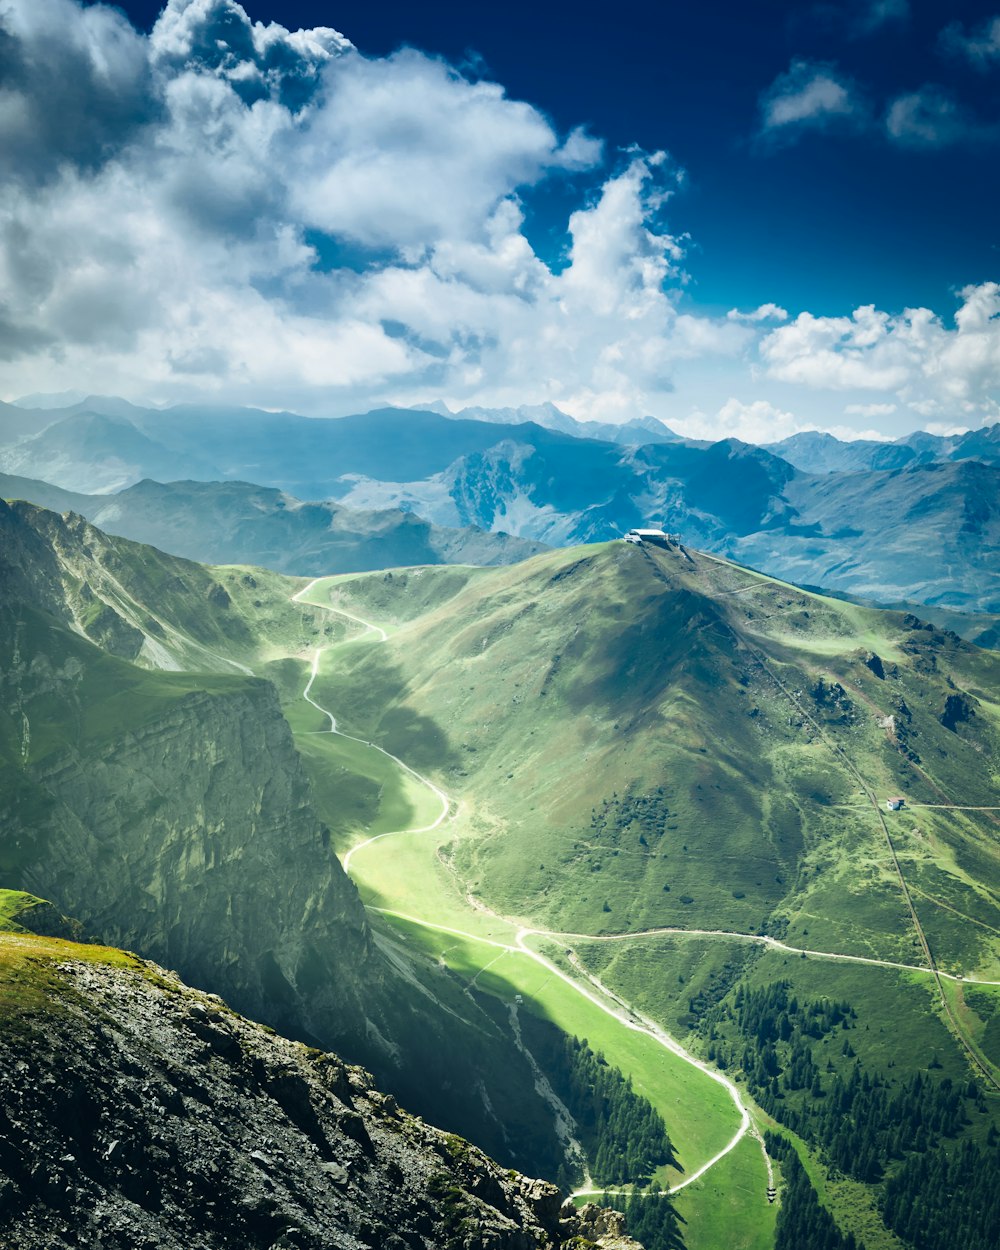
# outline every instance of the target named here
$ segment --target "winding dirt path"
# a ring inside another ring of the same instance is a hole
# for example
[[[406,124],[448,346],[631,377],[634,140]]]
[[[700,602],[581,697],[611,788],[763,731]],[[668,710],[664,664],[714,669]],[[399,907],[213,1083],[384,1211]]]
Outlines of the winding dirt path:
[[[889,829],[874,793],[856,766],[791,693],[755,647],[748,647],[760,667],[791,704],[811,721],[820,737],[861,783],[868,803],[859,805],[875,809],[926,963],[914,965],[871,957],[794,947],[768,935],[668,927],[611,935],[574,934],[527,927],[518,928],[513,946],[389,909],[371,907],[372,911],[398,917],[422,927],[490,945],[502,953],[521,954],[539,964],[624,1027],[643,1034],[726,1089],[740,1120],[738,1129],[722,1149],[666,1191],[674,1195],[702,1177],[732,1151],[747,1134],[759,1143],[768,1179],[768,1200],[773,1200],[774,1172],[761,1135],[734,1081],[691,1054],[653,1020],[645,1016],[586,969],[572,952],[569,957],[577,976],[570,975],[549,958],[528,946],[528,938],[535,937],[561,942],[622,942],[661,936],[686,936],[753,943],[801,957],[857,964],[932,976],[937,984],[944,1009],[956,1036],[976,1068],[994,1085],[995,1079],[963,1036],[943,992],[942,980],[998,987],[1000,982],[946,973],[937,966],[911,900],[908,885],[902,873]],[[303,698],[329,720],[329,728],[320,732],[336,734],[380,753],[428,789],[440,803],[440,811],[430,824],[377,834],[353,846],[342,859],[344,870],[349,873],[353,856],[375,843],[391,837],[435,831],[453,814],[452,800],[434,782],[379,745],[339,730],[335,715],[311,696],[325,647],[315,650]],[[366,633],[350,641],[359,641],[371,632],[380,643],[388,640],[388,632],[374,623],[332,605],[312,604],[362,627]],[[574,1197],[594,1196],[606,1190],[594,1188],[588,1171],[584,1187],[574,1193]],[[315,578],[292,598],[300,603],[323,578]],[[510,920],[490,912],[498,920],[511,925]],[[480,910],[491,910],[477,901]]]
[[[527,939],[533,936],[559,939],[559,935],[535,928],[521,927],[516,934],[514,945],[491,941],[487,943],[509,953],[522,954],[540,965],[627,1029],[647,1035],[660,1046],[693,1067],[726,1090],[739,1117],[739,1128],[722,1149],[666,1191],[671,1194],[679,1192],[700,1178],[733,1150],[749,1132],[762,1143],[738,1088],[733,1081],[690,1053],[654,1021],[638,1012],[627,1001],[605,986],[573,958],[573,963],[578,973],[599,992],[594,992],[528,944]],[[352,847],[342,860],[343,869],[348,873],[353,856],[361,850],[389,837],[434,831],[449,817],[452,805],[448,795],[431,781],[396,756],[375,744],[339,730],[333,713],[314,699],[311,694],[324,648],[318,648],[313,657],[309,678],[303,693],[305,700],[329,719],[329,729],[324,731],[360,742],[387,757],[428,788],[441,801],[441,810],[433,823],[420,827],[386,832],[367,839]],[[373,911],[402,918],[427,928],[478,941],[487,941],[476,935],[387,909],[372,907]],[[311,604],[350,620],[380,635],[380,641],[387,641],[387,632],[368,621],[329,605]],[[315,578],[291,598],[298,603],[324,578]],[[770,1161],[764,1151],[770,1186],[774,1182]],[[581,1190],[578,1196],[603,1191]],[[513,923],[497,915],[508,924]]]
[[[597,935],[536,930],[535,932],[559,941],[596,942],[616,942],[663,936],[674,936],[714,938],[760,944],[777,951],[824,960],[847,962],[930,975],[935,971],[924,965],[914,965],[870,957],[795,947],[767,935],[749,934],[736,931],[709,930],[673,927],[662,927],[614,934]],[[938,970],[939,977],[956,982],[989,986],[1000,986],[1000,981],[984,980],[970,976],[953,974]]]
[[[417,834],[432,831],[440,826],[450,813],[451,802],[448,796],[428,778],[418,772],[399,758],[373,742],[345,733],[337,727],[337,722],[333,713],[312,698],[311,692],[318,675],[321,657],[327,647],[321,647],[316,650],[311,664],[310,675],[303,692],[303,699],[329,719],[329,728],[320,732],[333,734],[361,744],[391,760],[407,773],[430,790],[441,803],[441,809],[435,820],[428,825],[384,832],[373,836],[352,847],[344,856],[342,863],[345,872],[349,872],[350,862],[356,853],[381,840],[401,834]],[[388,633],[379,626],[333,606],[312,604],[311,605],[341,616],[376,633],[380,642],[388,641]],[[302,602],[304,596],[310,592],[316,584],[326,578],[315,578],[291,598],[295,602]]]

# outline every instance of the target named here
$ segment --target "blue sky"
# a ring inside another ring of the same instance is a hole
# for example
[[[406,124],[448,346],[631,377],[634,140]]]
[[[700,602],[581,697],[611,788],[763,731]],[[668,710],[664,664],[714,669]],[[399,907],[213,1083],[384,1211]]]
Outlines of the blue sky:
[[[887,307],[923,304],[944,309],[956,288],[1000,274],[1000,164],[997,146],[967,136],[946,142],[890,143],[875,121],[894,99],[930,85],[942,86],[979,124],[1000,126],[1000,73],[985,73],[941,45],[941,32],[956,23],[974,31],[1000,12],[1000,3],[838,3],[686,4],[623,0],[598,21],[569,16],[569,6],[512,0],[501,5],[471,5],[458,0],[325,3],[253,0],[243,6],[256,21],[278,20],[290,28],[328,24],[345,33],[362,52],[384,57],[406,43],[443,56],[469,73],[502,82],[509,94],[537,105],[564,131],[583,123],[613,151],[630,146],[667,150],[688,174],[685,190],[670,207],[671,229],[691,234],[696,250],[691,266],[692,295],[721,309],[770,301],[823,314],[844,313],[865,302]],[[781,143],[760,141],[760,97],[796,60],[834,67],[872,115],[866,127],[831,116],[828,124],[795,128]],[[535,196],[540,219],[531,235],[551,257],[565,245],[565,218],[578,186]],[[120,5],[141,26],[155,22],[160,4]]]
[[[377,402],[556,403],[579,416],[618,420],[649,411],[688,433],[768,438],[811,427],[891,433],[1000,420],[1000,243],[995,206],[1000,188],[1000,5],[871,0],[759,5],[618,3],[597,22],[557,5],[327,4],[173,0],[162,19],[155,4],[121,5],[131,23],[69,0],[14,0],[5,23],[17,106],[0,115],[17,166],[5,199],[11,295],[0,312],[0,385],[5,393],[90,385],[163,400],[201,395],[336,414]],[[77,92],[56,109],[46,59]],[[73,233],[94,243],[86,260],[59,252]],[[74,107],[87,112],[87,124],[66,125]]]

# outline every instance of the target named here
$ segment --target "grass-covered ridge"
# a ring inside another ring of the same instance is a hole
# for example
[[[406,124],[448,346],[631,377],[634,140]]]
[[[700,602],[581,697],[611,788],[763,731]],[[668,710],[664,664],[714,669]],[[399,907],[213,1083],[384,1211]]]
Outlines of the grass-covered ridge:
[[[506,1162],[534,1173],[555,1174],[552,1120],[503,1021],[485,1020],[428,960],[415,969],[388,941],[375,944],[354,888],[341,872],[275,695],[300,696],[314,651],[346,635],[345,623],[291,597],[305,582],[247,568],[210,569],[104,535],[78,518],[0,504],[0,691],[0,884],[43,892],[93,933],[135,949],[218,991],[248,1014],[334,1047],[375,1069],[401,1101],[480,1141]],[[324,792],[342,827],[354,819],[348,789],[357,788],[361,809],[394,777],[393,770],[372,771],[355,752]],[[385,820],[405,819],[424,796],[405,784],[386,799]],[[307,706],[291,723],[307,732],[326,719]],[[503,1106],[517,1130],[500,1121],[492,1106]],[[465,1093],[479,1081],[485,1095],[470,1102]]]
[[[961,1083],[965,1108],[947,1131],[975,1141],[996,1118],[994,1095],[969,1057],[989,1068],[993,989],[942,979],[947,1014],[930,971],[903,971],[926,964],[925,941],[943,972],[986,980],[997,977],[997,748],[998,659],[910,616],[832,600],[696,552],[638,550],[618,543],[554,553],[434,591],[435,570],[420,570],[420,612],[394,574],[339,579],[314,586],[309,598],[381,625],[389,638],[356,627],[356,641],[324,655],[312,692],[346,732],[384,747],[427,773],[453,797],[453,821],[432,834],[405,834],[364,846],[350,867],[369,903],[496,939],[498,917],[556,932],[574,961],[761,1094],[789,1099],[782,1123],[802,1128],[797,1147],[840,1227],[874,1247],[899,1245],[878,1214],[882,1185],[901,1166],[891,1141],[871,1140],[864,1179],[837,1173],[830,1121],[796,1120],[802,1097],[865,1099],[848,1084],[855,1063],[889,1108],[911,1107],[914,1075],[931,1057],[944,1082]],[[761,1070],[758,1039],[743,1039],[735,997],[785,977],[809,1007]],[[494,969],[524,989],[516,955],[485,954],[475,983],[505,995]],[[338,834],[345,849],[364,837],[382,802],[359,795],[354,819]],[[682,1213],[692,1201],[691,1245],[712,1245],[705,1206],[694,1189],[678,1196]],[[843,1005],[835,1028],[823,1025],[827,997]],[[455,959],[456,937],[449,929],[438,942],[444,959]],[[879,813],[887,794],[905,795],[903,812]],[[748,1154],[742,1147],[717,1166],[720,1178]],[[318,736],[313,768],[320,768],[328,740]],[[851,1021],[849,1042],[836,1032]]]
[[[995,814],[916,805],[991,806],[998,763],[996,658],[904,617],[823,598],[701,555],[640,551],[619,543],[552,553],[510,569],[482,571],[456,592],[452,581],[434,606],[435,568],[419,571],[424,612],[378,646],[360,644],[330,653],[315,689],[328,691],[344,727],[435,773],[463,801],[453,862],[465,882],[498,909],[568,931],[619,932],[666,926],[775,932],[809,945],[908,962],[915,954],[905,908],[880,826],[862,789],[908,795],[908,809],[893,818],[899,856],[918,890],[915,906],[937,943],[944,966],[964,973],[992,967],[997,920]],[[351,611],[398,623],[411,613],[411,573],[396,580],[391,574],[336,579],[331,600]],[[942,722],[949,699],[958,696],[971,715],[949,727]]]
[[[267,677],[277,686],[312,781],[312,799],[337,851],[355,848],[349,870],[375,914],[375,944],[439,1021],[480,1030],[482,1062],[510,1117],[521,1116],[509,1052],[500,1041],[511,1006],[592,1042],[662,1115],[686,1174],[727,1145],[740,1119],[726,1090],[627,1016],[638,1011],[742,1084],[797,1141],[815,1188],[846,1232],[863,1233],[868,1250],[896,1245],[877,1215],[882,1186],[905,1164],[883,1140],[865,1178],[834,1171],[829,1117],[804,1117],[804,1098],[839,1099],[856,1063],[890,1103],[929,1061],[941,1079],[968,1086],[970,1050],[997,1064],[996,989],[967,979],[1000,980],[997,814],[998,660],[912,618],[827,599],[690,550],[652,551],[615,543],[555,552],[506,569],[422,568],[326,579],[291,603],[297,583],[250,569],[204,569],[119,541],[104,547],[87,526],[14,514],[61,553],[46,595],[0,612],[9,654],[0,736],[4,782],[22,826],[46,829],[46,794],[31,778],[74,752],[87,759],[209,705],[235,707]],[[772,1244],[775,1211],[761,1200],[766,1178],[760,1144],[748,1137],[676,1198],[690,1250],[717,1250],[722,1228],[736,1222],[747,1250]],[[750,1035],[740,1006],[778,981],[800,1002],[779,1041]],[[997,1112],[992,1094],[962,1095],[967,1124],[949,1123],[948,1147],[983,1143]],[[946,1018],[924,961],[924,940],[945,974]],[[22,864],[26,846],[3,843],[8,871]],[[900,813],[875,810],[888,793],[907,797]],[[851,1223],[851,1195],[867,1195],[864,1218]],[[827,1029],[824,1000],[848,1006]],[[315,662],[314,707],[300,697]],[[180,671],[143,667],[164,654]],[[902,966],[830,961],[823,953]],[[327,707],[349,737],[330,735]]]
[[[76,994],[69,986],[60,966],[72,962],[97,963],[141,973],[161,985],[162,978],[159,972],[135,955],[111,947],[81,943],[17,930],[18,905],[8,890],[0,893],[0,957],[0,1028],[8,1038],[44,1038],[51,1016],[72,1010]],[[15,910],[13,924],[9,914],[12,903]],[[40,900],[32,900],[28,907],[36,905]]]

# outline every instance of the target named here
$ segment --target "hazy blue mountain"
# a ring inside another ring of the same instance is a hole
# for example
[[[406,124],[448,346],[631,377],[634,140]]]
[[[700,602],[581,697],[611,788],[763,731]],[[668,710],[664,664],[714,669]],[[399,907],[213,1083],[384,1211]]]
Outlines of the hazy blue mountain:
[[[7,500],[25,500],[60,513],[73,511],[85,516],[89,507],[102,505],[106,500],[105,496],[95,496],[69,491],[41,480],[0,473],[0,498]]]
[[[1000,467],[966,460],[952,463],[915,464],[893,471],[790,478],[785,492],[788,503],[798,513],[796,524],[767,532],[731,536],[717,548],[742,561],[792,581],[846,591],[883,603],[909,601],[984,613],[1000,613]]]
[[[868,440],[842,441],[830,434],[817,431],[808,431],[793,435],[776,443],[768,444],[768,449],[785,459],[803,472],[816,474],[898,468],[917,460],[936,458],[936,452],[928,450],[920,451],[903,443]]]
[[[69,408],[87,399],[87,392],[78,390],[69,390],[61,392],[42,393],[37,392],[22,396],[13,401],[16,406],[23,409],[52,409]]]
[[[96,493],[125,486],[149,476],[161,481],[184,478],[198,480],[231,479],[255,482],[285,490],[301,498],[337,498],[349,493],[359,478],[396,482],[433,477],[464,457],[485,452],[505,440],[547,450],[562,448],[567,462],[573,462],[588,441],[532,423],[506,424],[464,419],[420,411],[387,409],[336,419],[312,419],[285,412],[182,404],[169,409],[96,412],[91,409],[111,406],[107,401],[90,401],[41,434],[0,453],[0,468],[20,475],[43,478],[65,488]],[[596,444],[604,449],[581,454],[597,458],[618,457],[624,450],[613,444]]]
[[[623,423],[579,421],[550,403],[493,409],[481,407],[468,407],[453,413],[440,403],[435,403],[426,409],[447,417],[466,419],[502,424],[519,424],[530,422],[577,437],[583,437],[631,445],[642,445],[648,443],[684,441],[661,421],[651,416],[631,419]]]
[[[358,480],[342,500],[354,506],[404,505],[441,524],[479,524],[559,545],[608,538],[654,520],[706,550],[722,552],[779,577],[892,602],[903,600],[947,606],[971,612],[1000,612],[998,568],[1000,467],[971,460],[922,463],[881,471],[806,474],[764,449],[729,440],[703,447],[680,443],[630,448],[578,440],[571,448],[526,433],[461,459],[427,480],[401,482]]]
[[[72,413],[33,436],[7,446],[0,453],[0,469],[8,473],[50,481],[66,489],[90,493],[101,493],[117,490],[145,477],[169,480],[183,475],[210,479],[222,475],[211,463],[195,451],[180,453],[170,450],[150,438],[129,421],[123,418],[83,411]]]
[[[145,411],[120,398],[101,396],[84,396],[81,392],[70,391],[56,394],[38,394],[26,396],[11,404],[0,403],[0,449],[5,449],[15,442],[35,436],[53,425],[83,414],[96,414],[108,417],[128,418]]]
[[[0,497],[25,499],[56,511],[78,513],[111,534],[150,544],[187,558],[210,564],[256,564],[281,572],[304,576],[414,565],[453,563],[492,565],[512,563],[545,550],[544,543],[471,527],[452,529],[435,526],[413,514],[394,509],[377,512],[355,511],[332,502],[308,504],[277,490],[241,482],[207,483],[188,481],[163,484],[147,479],[113,495],[87,495],[66,491],[43,482],[0,474]]]
[[[39,433],[55,420],[65,417],[65,412],[54,413],[40,409],[28,409],[15,405],[0,402],[0,447],[6,448],[22,439],[31,437]]]
[[[895,443],[844,443],[822,434],[802,434],[784,443],[787,456],[729,439],[711,445],[682,440],[632,445],[580,437],[531,422],[502,423],[416,410],[385,409],[329,421],[252,409],[183,405],[164,410],[138,409],[117,400],[92,397],[37,435],[10,443],[0,454],[0,469],[87,494],[102,494],[151,478],[161,481],[187,480],[183,495],[162,493],[151,483],[98,511],[89,503],[83,510],[107,528],[205,560],[246,560],[302,572],[383,567],[392,562],[509,562],[531,549],[477,535],[435,532],[477,529],[550,546],[608,539],[636,526],[658,521],[706,550],[726,552],[771,574],[887,602],[912,601],[976,612],[996,611],[996,510],[1000,426],[945,438],[919,432]],[[236,489],[198,492],[191,483],[222,478]],[[362,518],[304,500],[332,500]],[[66,501],[36,494],[58,508]]]
[[[891,442],[864,440],[843,441],[827,433],[815,431],[803,432],[765,446],[804,472],[820,474],[824,473],[899,469],[911,464],[970,459],[992,464],[1000,463],[1000,424],[943,437],[919,430]]]
[[[480,422],[448,420],[436,414],[388,409],[336,419],[312,419],[290,414],[239,408],[210,408],[194,405],[183,405],[142,415],[142,432],[180,454],[199,454],[220,466],[220,477],[259,482],[286,490],[301,498],[335,498],[350,488],[340,480],[346,473],[398,480],[409,474],[422,478],[441,471],[457,458],[498,442],[497,427]]]
[[[341,501],[360,507],[405,506],[442,525],[477,524],[557,544],[608,539],[651,520],[669,520],[671,528],[682,528],[692,540],[708,543],[732,531],[743,533],[771,524],[788,510],[780,498],[784,483],[796,472],[790,465],[765,451],[731,440],[704,447],[683,443],[628,447],[591,440],[571,439],[529,424],[504,428],[505,436],[486,449],[460,457],[438,473],[421,480],[390,481],[358,476]]]
[[[954,440],[948,440],[951,445],[947,453],[947,458],[952,460],[971,459],[992,464],[1000,464],[1000,423],[972,430]]]
[[[148,413],[159,411],[138,405],[117,396],[90,395],[70,406],[66,411],[79,414],[94,413],[104,416],[139,421]]]

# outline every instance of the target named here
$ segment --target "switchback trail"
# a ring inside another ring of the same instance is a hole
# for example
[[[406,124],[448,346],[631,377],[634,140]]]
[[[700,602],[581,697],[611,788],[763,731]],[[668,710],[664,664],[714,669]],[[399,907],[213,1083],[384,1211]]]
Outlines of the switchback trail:
[[[699,1179],[733,1150],[749,1132],[761,1143],[770,1184],[774,1183],[771,1165],[739,1090],[733,1081],[687,1051],[654,1021],[644,1016],[576,962],[577,971],[599,992],[594,992],[542,954],[527,945],[530,936],[555,937],[544,930],[522,927],[517,930],[514,945],[491,941],[487,943],[509,953],[523,955],[539,964],[603,1012],[615,1019],[625,1028],[648,1036],[656,1043],[724,1088],[732,1101],[739,1118],[739,1128],[723,1148],[666,1192],[677,1193]],[[376,744],[341,731],[333,713],[313,699],[311,694],[324,648],[319,648],[314,655],[303,698],[329,719],[329,729],[322,732],[338,735],[363,744],[387,757],[428,788],[441,801],[441,811],[432,823],[422,827],[385,832],[362,841],[350,849],[342,861],[345,872],[349,871],[352,858],[359,851],[389,837],[430,832],[439,827],[451,812],[451,800],[438,786],[394,755]],[[383,908],[371,907],[373,911],[403,919],[429,929],[449,933],[475,941],[486,941],[477,935]],[[379,641],[387,641],[387,633],[373,623],[329,605],[312,604],[352,621],[380,635]],[[315,578],[291,598],[300,603],[323,578]]]

